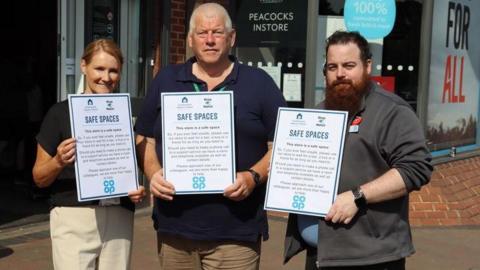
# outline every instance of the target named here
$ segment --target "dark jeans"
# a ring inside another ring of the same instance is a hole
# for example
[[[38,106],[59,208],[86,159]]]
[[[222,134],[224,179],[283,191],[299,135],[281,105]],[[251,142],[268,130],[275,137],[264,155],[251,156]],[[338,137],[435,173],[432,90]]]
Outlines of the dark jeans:
[[[400,259],[400,260],[371,265],[359,266],[332,267],[327,267],[317,268],[316,264],[317,256],[317,250],[312,248],[307,249],[306,260],[305,270],[405,270],[405,258]]]

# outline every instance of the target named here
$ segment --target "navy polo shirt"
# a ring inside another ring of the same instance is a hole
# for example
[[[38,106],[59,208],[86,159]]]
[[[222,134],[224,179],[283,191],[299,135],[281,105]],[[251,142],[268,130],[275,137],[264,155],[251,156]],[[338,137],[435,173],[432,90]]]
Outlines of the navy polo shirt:
[[[263,208],[265,192],[265,184],[256,188],[249,197],[239,202],[232,201],[221,194],[189,195],[175,195],[173,201],[166,201],[156,198],[153,214],[154,224],[156,231],[178,235],[186,238],[198,240],[226,240],[257,241],[261,234],[264,239],[268,239],[268,227],[266,214]],[[287,105],[282,94],[270,76],[263,70],[241,64],[231,55],[230,59],[234,64],[233,70],[222,83],[215,87],[212,91],[217,91],[225,86],[225,91],[233,91],[234,95],[236,170],[241,171],[249,169],[263,157],[267,151],[267,142],[273,140],[278,108]],[[194,92],[194,84],[201,86],[201,91],[207,91],[206,83],[200,80],[192,74],[192,65],[196,60],[192,57],[185,64],[171,65],[162,69],[154,79],[145,98],[141,114],[137,120],[135,128],[137,133],[147,137],[156,138],[156,152],[159,160],[162,165],[162,134],[160,93],[165,92]]]

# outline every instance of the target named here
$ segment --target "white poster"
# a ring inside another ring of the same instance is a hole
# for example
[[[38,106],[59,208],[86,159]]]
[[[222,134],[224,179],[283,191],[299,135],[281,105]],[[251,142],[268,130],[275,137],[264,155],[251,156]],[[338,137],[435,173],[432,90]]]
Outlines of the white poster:
[[[284,73],[283,76],[283,94],[286,101],[293,102],[300,102],[302,101],[301,96],[301,74],[291,73]]]
[[[137,175],[137,168],[131,116],[130,98],[129,94],[97,94],[89,95],[68,95],[70,119],[72,135],[76,140],[76,155],[75,168],[78,197],[78,201],[85,201],[127,196],[128,191],[138,190]]]
[[[233,95],[233,91],[219,91],[214,92],[181,92],[161,93],[163,162],[164,178],[174,185],[176,194],[222,193],[226,187],[234,182],[236,174],[235,167]]]
[[[281,89],[281,66],[277,66],[257,66],[267,72],[272,78],[279,89]]]
[[[325,216],[328,212],[336,197],[341,167],[348,112],[339,111],[280,108],[277,119],[270,171],[265,202],[265,210],[271,210],[317,216]]]
[[[427,138],[430,142],[430,148],[434,151],[447,149],[453,146],[465,146],[477,143],[477,122],[478,118],[480,62],[480,26],[480,1],[471,1],[467,0],[451,1],[441,0],[443,1],[434,1],[434,12],[432,34],[431,57],[429,87],[428,120]],[[442,150],[436,153],[441,154]]]

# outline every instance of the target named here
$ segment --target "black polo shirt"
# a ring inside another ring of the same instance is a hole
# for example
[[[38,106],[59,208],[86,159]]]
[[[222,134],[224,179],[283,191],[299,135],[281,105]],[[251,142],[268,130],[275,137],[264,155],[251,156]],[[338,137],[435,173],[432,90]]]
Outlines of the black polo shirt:
[[[153,214],[154,226],[160,232],[179,235],[189,239],[204,240],[227,240],[256,241],[261,234],[264,239],[268,239],[268,226],[265,212],[263,208],[265,192],[265,184],[256,188],[249,197],[237,203],[219,194],[191,195],[175,195],[173,201],[156,200]],[[267,142],[273,140],[278,107],[287,105],[284,98],[271,77],[263,70],[238,63],[235,58],[231,56],[234,66],[232,71],[221,84],[215,87],[213,92],[223,88],[234,93],[236,165],[238,172],[248,169],[261,159],[267,151]],[[199,84],[201,91],[207,91],[206,83],[195,77],[192,73],[192,64],[196,61],[192,58],[184,64],[168,66],[162,69],[154,79],[146,96],[141,113],[136,123],[135,129],[137,133],[147,137],[155,138],[157,156],[162,164],[162,134],[160,93],[165,92],[191,92],[195,90],[193,84]]]

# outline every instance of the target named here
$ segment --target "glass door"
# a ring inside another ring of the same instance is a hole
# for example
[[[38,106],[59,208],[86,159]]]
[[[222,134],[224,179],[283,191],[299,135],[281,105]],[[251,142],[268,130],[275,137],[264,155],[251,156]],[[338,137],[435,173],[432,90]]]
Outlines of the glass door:
[[[68,94],[76,93],[81,81],[80,60],[84,45],[84,24],[85,4],[85,0],[58,0],[58,18],[59,22],[58,26],[59,44],[58,60],[57,65],[58,66],[57,101],[65,100]]]
[[[140,21],[141,1],[129,0],[58,0],[59,26],[58,32],[59,36],[58,73],[58,101],[66,99],[68,94],[82,92],[84,84],[80,69],[81,57],[85,46],[93,40],[101,38],[109,38],[115,40],[123,52],[124,62],[122,73],[122,80],[120,81],[119,92],[129,92],[133,98],[143,92],[143,53],[140,49],[142,40],[140,36]]]

